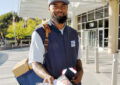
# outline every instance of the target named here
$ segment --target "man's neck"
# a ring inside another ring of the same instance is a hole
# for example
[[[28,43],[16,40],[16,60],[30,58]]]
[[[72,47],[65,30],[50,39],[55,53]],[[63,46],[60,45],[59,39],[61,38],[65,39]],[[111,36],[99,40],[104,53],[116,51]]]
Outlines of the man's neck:
[[[60,30],[63,28],[64,28],[65,24],[64,23],[62,24],[57,24],[54,22],[53,22],[56,27]]]

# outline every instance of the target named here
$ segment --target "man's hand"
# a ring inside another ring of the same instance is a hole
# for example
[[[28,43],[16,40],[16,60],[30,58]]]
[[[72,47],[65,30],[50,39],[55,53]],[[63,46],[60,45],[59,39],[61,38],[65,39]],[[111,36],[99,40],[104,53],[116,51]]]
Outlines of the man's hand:
[[[51,85],[53,85],[54,77],[50,76],[47,76],[45,77],[43,82],[48,83]]]
[[[84,72],[81,71],[77,72],[77,73],[74,77],[73,76],[71,82],[75,84],[75,85],[81,82],[82,77],[83,73]]]
[[[74,82],[72,83],[77,84],[81,82],[83,74],[83,69],[81,60],[77,60],[76,66],[77,72],[77,74],[72,78],[71,82]]]
[[[34,71],[40,78],[44,79],[45,84],[46,83],[49,83],[50,85],[54,85],[53,84],[54,77],[49,74],[42,64],[38,63],[39,62],[34,62],[33,64],[32,62],[32,67]]]

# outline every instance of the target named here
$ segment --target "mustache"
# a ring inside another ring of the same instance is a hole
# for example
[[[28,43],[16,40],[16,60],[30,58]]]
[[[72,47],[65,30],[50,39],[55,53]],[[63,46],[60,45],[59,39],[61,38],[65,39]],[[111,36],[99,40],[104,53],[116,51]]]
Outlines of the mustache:
[[[54,14],[60,14],[58,13],[65,15],[63,12],[57,12]]]
[[[65,23],[67,19],[67,15],[62,15],[64,16],[52,16],[52,18],[57,24],[61,24]]]

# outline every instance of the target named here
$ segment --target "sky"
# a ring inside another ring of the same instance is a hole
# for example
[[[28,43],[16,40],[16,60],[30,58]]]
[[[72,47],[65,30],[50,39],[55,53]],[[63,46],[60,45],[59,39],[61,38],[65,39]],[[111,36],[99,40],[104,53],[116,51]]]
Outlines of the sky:
[[[0,15],[13,11],[18,12],[19,2],[18,4],[19,0],[0,0]]]

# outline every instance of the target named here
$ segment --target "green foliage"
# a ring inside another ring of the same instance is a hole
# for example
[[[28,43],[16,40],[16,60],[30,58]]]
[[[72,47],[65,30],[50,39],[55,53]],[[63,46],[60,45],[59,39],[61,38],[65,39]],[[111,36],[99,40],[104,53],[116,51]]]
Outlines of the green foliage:
[[[0,16],[0,32],[1,32],[5,34],[6,34],[7,28],[8,28],[10,24],[12,24],[13,19],[13,15],[10,11],[9,13],[4,14]],[[14,14],[16,23],[17,22],[19,21],[23,19],[21,18],[19,18],[15,12]]]
[[[40,19],[33,19],[35,20],[31,19],[28,19],[26,25],[26,27],[24,27],[24,25],[25,21],[23,20],[16,23],[15,24],[15,31],[16,37],[22,39],[26,37],[24,36],[30,36],[34,30],[36,26],[42,22]],[[15,37],[14,34],[14,29],[13,25],[10,25],[7,31],[8,34],[5,36],[9,38],[14,38]]]
[[[42,20],[37,18],[33,19],[28,19],[25,27],[25,22],[22,18],[18,17],[19,16],[15,13],[14,12],[15,20],[15,31],[16,37],[20,38],[21,39],[22,39],[26,36],[30,36],[37,25],[41,24]],[[9,13],[4,14],[0,16],[0,33],[4,34],[6,36],[4,37],[10,38],[14,38],[15,37],[14,34],[13,19],[13,15],[10,11]]]

